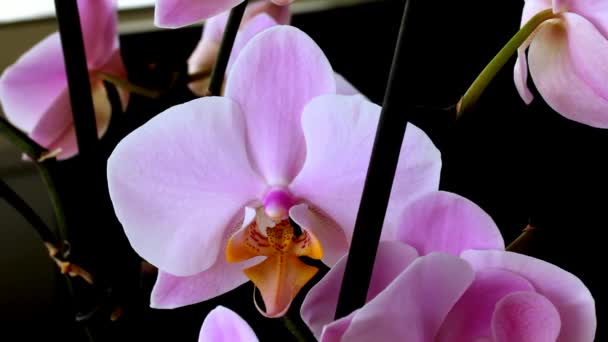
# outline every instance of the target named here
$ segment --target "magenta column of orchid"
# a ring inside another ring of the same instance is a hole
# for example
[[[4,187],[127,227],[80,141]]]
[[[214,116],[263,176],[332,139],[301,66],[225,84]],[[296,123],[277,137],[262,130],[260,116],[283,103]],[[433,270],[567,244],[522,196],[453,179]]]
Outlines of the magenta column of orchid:
[[[410,14],[415,11],[416,0],[407,0],[406,2],[384,101],[360,204],[343,279],[335,317],[340,318],[346,316],[364,305],[372,275],[373,267],[398,163],[410,109],[409,99],[406,92],[407,86],[407,77],[410,69],[415,67],[412,49],[406,50],[406,44],[413,40],[415,21],[416,17]]]

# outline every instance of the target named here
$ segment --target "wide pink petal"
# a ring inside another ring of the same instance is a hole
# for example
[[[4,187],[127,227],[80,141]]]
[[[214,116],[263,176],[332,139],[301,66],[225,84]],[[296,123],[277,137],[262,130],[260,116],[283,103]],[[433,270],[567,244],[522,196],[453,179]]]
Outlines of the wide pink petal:
[[[588,20],[608,39],[608,3],[604,0],[553,0],[554,5],[553,6],[555,12],[564,11],[575,13],[584,17]]]
[[[560,313],[562,325],[558,342],[582,342],[593,341],[597,324],[595,312],[595,303],[591,294],[584,284],[574,275],[547,262],[524,255],[509,252],[493,251],[464,251],[461,257],[468,261],[476,271],[492,268],[510,271],[525,277],[533,285],[535,290],[550,300]]]
[[[491,323],[496,304],[504,297],[510,293],[518,291],[534,291],[532,284],[525,278],[515,273],[503,270],[496,269],[480,270],[475,274],[475,280],[451,310],[444,322],[437,337],[437,341],[454,342],[464,342],[475,341],[480,338],[486,338],[492,336]]]
[[[133,247],[142,257],[162,270],[180,276],[194,275],[211,267],[217,261],[226,230],[239,226],[243,216],[242,211],[246,203],[260,196],[264,186],[259,177],[251,168],[246,150],[244,121],[238,106],[227,98],[209,97],[192,101],[172,108],[160,114],[133,132],[120,142],[108,160],[108,181],[111,198],[117,215]]]
[[[310,37],[298,29],[288,26],[278,26],[267,30],[257,35],[246,45],[238,56],[228,76],[225,95],[239,103],[247,120],[247,135],[251,154],[255,166],[270,185],[287,185],[300,170],[306,154],[301,124],[301,118],[304,107],[315,96],[335,92],[335,82],[332,69],[326,57]]]
[[[317,338],[320,336],[324,326],[332,322],[335,312],[343,275],[346,264],[346,255],[333,267],[326,276],[309,291],[303,303],[301,310],[301,314],[302,318]],[[415,260],[418,255],[413,248],[396,241],[382,241],[379,246],[367,298],[368,301],[374,298],[383,290],[404,270]]]
[[[355,314],[343,337],[343,341],[397,341],[420,342],[434,341],[441,324],[450,310],[474,279],[474,272],[465,261],[457,257],[440,253],[434,253],[418,258],[383,291]]]
[[[236,313],[222,306],[218,306],[208,314],[203,323],[199,337],[199,342],[257,342],[258,340],[254,332],[248,324]]]
[[[119,45],[117,30],[117,0],[78,0],[78,5],[88,66],[90,70],[94,70],[106,64]]]
[[[175,28],[195,23],[207,18],[214,16],[233,7],[242,2],[242,0],[199,0],[195,1],[191,0],[156,0],[155,11],[155,25],[159,27],[170,28]]]
[[[545,23],[539,29],[530,46],[528,58],[532,77],[539,92],[545,100],[553,109],[569,119],[595,127],[608,128],[608,88],[604,81],[608,75],[608,70],[604,62],[608,56],[608,41],[587,21],[582,17],[572,14],[565,14],[562,19]]]
[[[317,206],[335,220],[345,232],[350,242],[360,200],[381,108],[360,96],[327,95],[318,97],[309,103],[305,109],[302,120],[302,124],[306,141],[306,160],[304,166],[290,187],[294,194]],[[388,208],[384,231],[387,236],[393,237],[396,222],[402,210],[408,202],[427,192],[437,190],[441,165],[440,154],[429,138],[419,129],[412,124],[408,124]]]
[[[230,72],[236,60],[240,53],[249,41],[257,34],[265,30],[278,25],[277,21],[271,16],[265,13],[261,13],[250,19],[245,27],[240,31],[235,40],[227,68],[227,72]],[[282,7],[274,6],[281,9]]]
[[[437,251],[457,255],[468,249],[504,249],[504,241],[497,226],[489,215],[473,202],[457,194],[441,191],[437,191],[424,195],[406,207],[403,211],[399,226],[396,232],[396,239],[412,246],[422,255]]]
[[[348,242],[344,233],[338,225],[330,218],[315,207],[307,204],[299,204],[289,209],[289,216],[299,225],[309,231],[320,241],[323,252],[323,262],[330,267],[334,266],[342,256],[348,252]]]
[[[550,301],[543,296],[534,292],[516,292],[506,296],[496,304],[496,308],[492,320],[492,327],[493,337],[495,342],[509,342],[513,341],[524,342],[553,342],[557,340],[560,332],[561,324],[559,313]]]
[[[66,90],[67,86],[63,56],[59,35],[55,33],[46,38],[24,54],[12,65],[5,70],[0,78],[0,100],[7,119],[18,128],[28,133],[35,127],[48,110]]]
[[[318,342],[341,342],[344,334],[350,325],[354,316],[358,313],[360,309],[353,311],[353,312],[347,316],[339,319],[328,324],[324,326],[320,337]]]

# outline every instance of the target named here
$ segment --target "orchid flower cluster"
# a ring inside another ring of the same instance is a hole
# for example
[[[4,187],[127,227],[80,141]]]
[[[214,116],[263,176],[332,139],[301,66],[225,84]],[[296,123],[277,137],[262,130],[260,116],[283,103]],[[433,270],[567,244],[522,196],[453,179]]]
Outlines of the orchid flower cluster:
[[[334,318],[349,252],[353,235],[382,107],[370,101],[334,70],[321,48],[304,32],[290,25],[290,1],[194,0],[156,0],[156,25],[173,29],[205,20],[202,38],[188,61],[188,73],[200,75],[188,85],[199,98],[172,106],[123,137],[107,160],[107,186],[115,214],[134,251],[159,271],[150,298],[151,308],[173,309],[213,299],[251,281],[258,292],[251,302],[264,317],[284,317],[295,299],[318,274],[320,262],[330,269],[308,292],[299,311],[302,319],[318,341],[493,341],[578,342],[593,341],[597,327],[593,294],[575,275],[545,261],[508,250],[493,219],[472,201],[454,193],[439,191],[441,153],[424,131],[408,122],[396,169],[365,305],[344,317]],[[527,0],[523,9],[521,31],[504,54],[517,55],[513,85],[527,104],[534,100],[528,85],[528,72],[544,101],[563,117],[591,126],[608,129],[608,2],[584,0]],[[3,73],[0,79],[0,101],[9,122],[45,151],[44,158],[70,159],[79,153],[60,34],[53,34],[31,49]],[[105,135],[113,113],[104,80],[115,81],[122,109],[128,105],[131,90],[118,45],[116,0],[77,0],[98,136]],[[258,341],[254,330],[238,314],[220,305],[203,320],[199,341]],[[223,85],[220,95],[207,92],[236,9],[246,5],[221,78]],[[487,69],[457,106],[460,115],[470,108],[496,70]],[[41,163],[31,155],[28,162]]]

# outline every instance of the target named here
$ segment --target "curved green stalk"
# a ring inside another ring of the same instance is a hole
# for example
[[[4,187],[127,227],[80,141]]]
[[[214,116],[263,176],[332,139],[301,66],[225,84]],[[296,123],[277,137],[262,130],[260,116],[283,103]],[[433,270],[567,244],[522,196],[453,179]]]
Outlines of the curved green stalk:
[[[537,28],[541,24],[547,20],[554,18],[558,15],[553,13],[552,9],[548,9],[538,13],[527,22],[507,43],[490,62],[477,77],[462,97],[457,106],[457,117],[459,117],[465,112],[471,109],[477,102],[479,98],[496,75],[513,55],[517,52],[517,50]]]

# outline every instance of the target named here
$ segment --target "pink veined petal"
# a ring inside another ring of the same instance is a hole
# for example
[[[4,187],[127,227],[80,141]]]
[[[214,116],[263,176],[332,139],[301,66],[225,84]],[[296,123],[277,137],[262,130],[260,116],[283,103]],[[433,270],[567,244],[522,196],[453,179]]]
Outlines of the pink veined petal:
[[[306,297],[301,308],[301,317],[318,339],[326,324],[332,322],[335,312],[342,279],[346,264],[346,256],[344,256],[309,292]],[[416,251],[411,247],[396,241],[381,241],[378,249],[371,281],[367,297],[368,301],[373,299],[382,291],[418,257]]]
[[[534,32],[518,50],[518,57],[515,64],[514,73],[514,81],[517,89],[520,95],[526,104],[530,104],[532,101],[534,96],[529,89],[527,84],[528,76],[528,65],[525,51],[531,42],[535,34]],[[521,24],[522,27],[535,15],[543,10],[551,8],[551,0],[526,0],[523,10]]]
[[[350,325],[354,316],[358,313],[360,309],[357,309],[347,316],[339,319],[328,324],[324,326],[320,337],[318,342],[341,342],[344,334]]]
[[[175,28],[188,25],[219,14],[224,11],[228,10],[242,2],[242,0],[199,0],[195,1],[191,0],[156,0],[155,11],[155,25],[159,27],[170,28]]]
[[[560,314],[562,324],[558,342],[586,342],[594,340],[597,322],[595,312],[595,303],[591,294],[584,284],[574,275],[556,266],[541,260],[515,253],[496,251],[476,251],[470,250],[462,253],[461,257],[468,261],[476,271],[491,268],[495,268],[514,272],[526,278],[533,285],[536,292],[546,297],[556,307]]]
[[[442,325],[436,340],[438,342],[465,342],[476,341],[481,338],[487,338],[492,336],[491,323],[496,304],[504,297],[512,292],[523,291],[534,291],[532,284],[525,278],[512,272],[498,269],[489,269],[476,272],[475,280],[450,311]]]
[[[457,194],[441,191],[426,194],[410,204],[403,210],[400,222],[396,232],[396,239],[412,246],[422,255],[434,252],[443,252],[455,255],[459,255],[462,251],[469,249],[504,249],[504,241],[497,226],[489,215],[473,202]]]
[[[277,21],[271,16],[265,13],[261,13],[250,19],[245,27],[240,31],[235,40],[232,52],[228,63],[227,72],[230,72],[237,58],[247,43],[257,34],[265,30],[278,25]],[[281,9],[283,7],[274,6]]]
[[[562,11],[571,12],[582,16],[593,24],[601,32],[604,37],[608,39],[608,3],[603,0],[553,0],[553,7],[555,12]]]
[[[321,212],[318,208],[310,206],[306,204],[299,204],[289,209],[289,216],[299,225],[312,233],[320,241],[323,252],[323,257],[322,261],[327,265],[331,267],[335,265],[342,256],[348,252],[348,242],[344,233],[338,225],[330,218]]]
[[[28,133],[32,131],[53,104],[64,92],[67,87],[62,49],[58,33],[53,33],[24,54],[12,65],[7,68],[0,78],[0,99],[5,114],[10,122],[18,128]]]
[[[236,313],[222,306],[218,306],[208,314],[203,323],[199,337],[199,342],[257,342],[258,340],[254,332],[248,324]]]
[[[524,342],[553,342],[558,339],[561,323],[559,312],[548,299],[541,295],[534,292],[516,292],[506,296],[498,302],[492,320],[492,327],[493,337],[495,342],[509,342],[513,341]]]
[[[436,335],[443,321],[450,310],[474,279],[474,272],[465,261],[457,257],[440,253],[434,253],[423,257],[419,257],[384,290],[355,314],[350,325],[344,334],[343,341],[397,341],[420,342],[434,341]]]
[[[78,0],[78,5],[88,66],[90,70],[94,70],[106,64],[119,44],[117,30],[117,0]]]
[[[306,160],[303,169],[289,187],[295,195],[316,205],[338,223],[350,241],[365,179],[381,108],[359,96],[326,95],[317,97],[306,106],[302,119],[302,124],[306,141]],[[399,214],[408,202],[427,192],[437,190],[441,165],[440,154],[429,138],[419,129],[412,124],[408,124],[401,152],[402,157],[399,162],[388,208],[383,234],[392,239]]]
[[[335,93],[335,82],[333,72],[327,59],[313,40],[300,30],[289,26],[279,26],[268,29],[254,37],[242,50],[235,61],[227,80],[225,95],[239,103],[247,121],[247,138],[254,165],[270,185],[288,185],[302,167],[306,153],[301,124],[302,113],[305,106],[311,99],[322,94]]]
[[[532,77],[538,90],[549,106],[567,118],[582,123],[595,127],[608,128],[608,89],[601,79],[608,74],[608,70],[605,66],[592,72],[597,72],[596,76],[591,76],[589,67],[582,65],[587,62],[591,67],[595,67],[608,57],[608,42],[584,19],[573,14],[565,14],[561,20],[556,19],[546,23],[541,26],[530,46],[528,57]],[[583,48],[584,51],[572,51],[573,48]]]
[[[225,231],[241,224],[235,217],[242,217],[242,210],[246,203],[260,196],[264,186],[259,177],[251,168],[246,150],[244,121],[238,106],[228,99],[219,97],[207,97],[173,107],[157,116],[133,132],[120,142],[108,160],[108,184],[115,211],[133,247],[142,257],[162,270],[178,276],[194,275],[211,267],[219,256]]]

